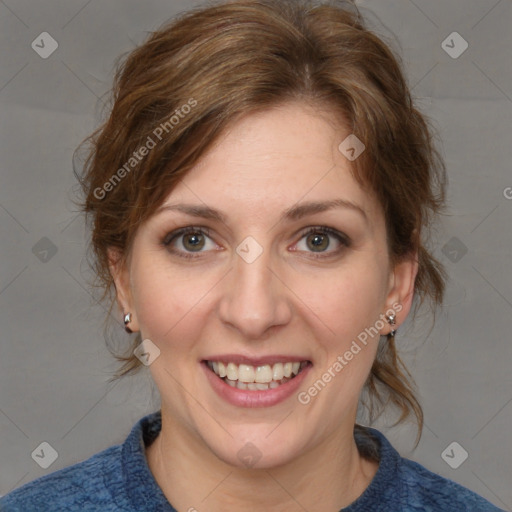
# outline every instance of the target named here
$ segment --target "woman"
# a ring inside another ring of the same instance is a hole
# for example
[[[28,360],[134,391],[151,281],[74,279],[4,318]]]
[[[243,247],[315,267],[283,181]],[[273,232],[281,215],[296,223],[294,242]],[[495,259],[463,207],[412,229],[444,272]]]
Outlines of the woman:
[[[354,7],[301,1],[239,0],[192,11],[155,33],[126,59],[115,78],[113,111],[106,123],[91,138],[91,151],[81,181],[85,193],[84,210],[93,219],[92,238],[97,274],[107,294],[112,288],[127,331],[136,334],[119,376],[147,365],[161,394],[161,410],[140,420],[122,445],[110,448],[81,463],[29,483],[0,500],[1,510],[218,511],[495,511],[499,510],[472,492],[401,457],[378,430],[355,424],[359,404],[364,403],[373,416],[386,404],[397,407],[401,420],[415,415],[421,433],[422,412],[395,348],[395,333],[416,304],[442,301],[445,273],[424,246],[425,230],[443,205],[444,167],[432,143],[430,128],[412,103],[399,63],[386,45],[365,27]]]

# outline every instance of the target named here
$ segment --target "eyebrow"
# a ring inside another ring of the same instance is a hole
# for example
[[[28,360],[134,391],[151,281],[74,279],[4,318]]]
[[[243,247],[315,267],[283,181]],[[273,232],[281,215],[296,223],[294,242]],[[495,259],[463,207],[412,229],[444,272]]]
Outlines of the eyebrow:
[[[285,210],[281,216],[280,221],[289,220],[298,220],[306,216],[315,214],[338,208],[349,209],[359,213],[367,223],[369,219],[364,209],[358,205],[350,201],[342,199],[335,199],[328,201],[314,201],[297,204]],[[220,211],[204,205],[178,204],[162,205],[157,211],[156,214],[166,211],[178,211],[191,216],[219,221],[223,223],[227,223],[227,216]]]

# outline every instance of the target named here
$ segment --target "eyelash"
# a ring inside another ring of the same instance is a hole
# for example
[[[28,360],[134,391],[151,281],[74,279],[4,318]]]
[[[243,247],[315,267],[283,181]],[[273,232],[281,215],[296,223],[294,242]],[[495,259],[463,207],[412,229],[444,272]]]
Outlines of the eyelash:
[[[318,252],[320,253],[311,252],[311,257],[319,259],[331,257],[338,254],[345,248],[347,248],[351,245],[350,240],[347,236],[332,228],[325,226],[316,226],[305,229],[307,230],[301,232],[299,240],[301,240],[311,234],[318,234],[318,233],[331,236],[335,238],[340,244],[340,248],[326,252]]]
[[[299,241],[311,234],[325,234],[336,238],[341,245],[341,247],[335,250],[322,253],[311,252],[311,257],[315,259],[321,259],[331,257],[346,248],[350,247],[351,243],[348,237],[334,229],[324,226],[316,226],[305,229],[307,230],[301,232]],[[185,252],[175,250],[171,245],[173,241],[182,236],[190,234],[197,234],[206,235],[209,239],[211,232],[209,228],[203,228],[190,226],[188,227],[179,229],[167,235],[162,242],[163,246],[167,248],[171,252],[182,258],[191,259],[198,258],[201,253]]]

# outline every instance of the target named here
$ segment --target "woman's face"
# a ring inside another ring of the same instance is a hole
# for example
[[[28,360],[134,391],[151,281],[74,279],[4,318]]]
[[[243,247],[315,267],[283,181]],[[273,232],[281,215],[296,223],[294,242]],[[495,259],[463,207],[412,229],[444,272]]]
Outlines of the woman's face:
[[[128,268],[116,275],[116,284],[123,309],[132,313],[132,328],[141,332],[154,359],[149,368],[162,397],[162,412],[176,431],[230,465],[268,467],[286,463],[332,439],[351,435],[360,393],[374,359],[380,335],[391,330],[383,315],[394,311],[400,324],[409,310],[416,265],[412,259],[392,268],[387,250],[385,220],[378,202],[351,176],[350,163],[337,147],[349,134],[305,105],[292,103],[262,113],[249,115],[236,123],[170,193],[161,209],[137,230]],[[282,376],[298,370],[298,376],[288,379]]]

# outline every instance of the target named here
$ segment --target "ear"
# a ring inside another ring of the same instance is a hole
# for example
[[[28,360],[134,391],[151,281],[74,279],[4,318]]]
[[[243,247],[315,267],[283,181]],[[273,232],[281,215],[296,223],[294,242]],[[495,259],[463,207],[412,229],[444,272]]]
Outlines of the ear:
[[[117,303],[120,311],[123,316],[121,320],[124,324],[124,314],[131,313],[131,321],[129,327],[134,332],[139,330],[137,319],[134,308],[131,290],[129,270],[123,260],[122,255],[119,249],[111,247],[112,248],[107,249],[109,264],[109,269],[115,284]]]
[[[390,275],[390,287],[386,301],[386,314],[393,312],[396,316],[396,322],[394,326],[387,324],[380,334],[384,335],[389,334],[391,330],[396,329],[403,324],[411,309],[414,295],[415,281],[418,271],[418,253],[414,251],[401,259],[395,264]]]

